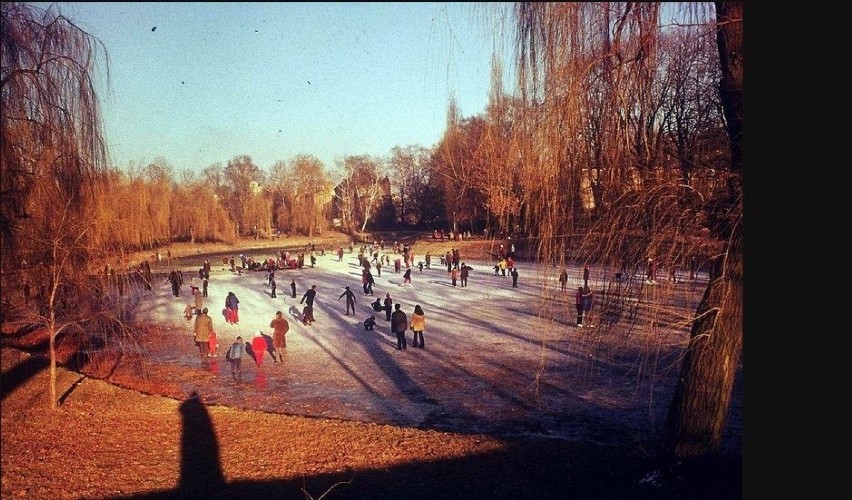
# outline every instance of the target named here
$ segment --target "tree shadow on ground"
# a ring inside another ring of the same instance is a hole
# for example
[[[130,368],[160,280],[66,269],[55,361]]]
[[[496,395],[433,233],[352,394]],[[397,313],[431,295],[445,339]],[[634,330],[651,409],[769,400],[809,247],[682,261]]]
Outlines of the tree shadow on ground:
[[[654,463],[644,450],[630,446],[606,446],[580,441],[540,440],[508,441],[500,450],[444,460],[422,460],[397,464],[391,467],[351,470],[272,480],[225,482],[219,462],[219,452],[207,412],[196,396],[181,407],[184,421],[183,451],[180,484],[177,489],[120,497],[144,500],[204,498],[265,498],[355,500],[383,499],[432,500],[436,498],[469,499],[562,499],[569,498],[639,500],[722,500],[742,497],[742,463],[738,457],[727,455],[684,466],[652,481],[647,479]]]
[[[28,358],[20,362],[8,371],[4,372],[0,380],[0,401],[4,400],[16,389],[25,383],[39,372],[49,367],[49,360],[41,356],[29,356]]]

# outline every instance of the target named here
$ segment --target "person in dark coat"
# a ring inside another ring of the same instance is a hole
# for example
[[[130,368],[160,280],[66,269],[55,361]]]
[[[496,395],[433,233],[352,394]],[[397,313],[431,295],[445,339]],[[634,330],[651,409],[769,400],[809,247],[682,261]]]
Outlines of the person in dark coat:
[[[257,358],[257,356],[252,347],[252,346],[251,342],[245,342],[244,345],[245,350],[246,354],[248,354],[256,364],[258,363]]]
[[[591,327],[595,326],[591,323],[591,312],[593,300],[593,293],[589,287],[584,287],[583,290],[582,298],[583,318],[585,322],[584,327]]]
[[[302,314],[302,321],[303,325],[308,326],[312,324],[315,320],[313,314],[313,306],[308,305],[306,304],[303,309]]]
[[[398,302],[395,306],[395,310],[391,317],[391,331],[395,333],[398,345],[396,350],[407,350],[407,343],[405,333],[408,327],[408,319],[406,314],[401,310],[401,306]]]
[[[339,296],[339,300],[344,297],[346,298],[346,315],[349,315],[350,309],[353,315],[355,315],[355,305],[356,301],[355,294],[351,290],[349,286],[346,286],[344,292]]]
[[[391,322],[391,316],[393,311],[392,306],[393,306],[393,302],[388,292],[384,300],[384,308],[386,316],[386,320]]]
[[[175,297],[179,297],[180,280],[178,275],[176,271],[172,270],[169,274],[168,280],[171,284],[172,292]]]
[[[229,292],[225,300],[226,322],[233,324],[239,324],[239,300],[233,292]]]
[[[266,343],[266,351],[270,354],[272,358],[274,363],[277,364],[278,360],[276,356],[276,352],[274,344],[274,340],[272,336],[265,333],[261,333],[261,337],[262,336]]]
[[[375,281],[373,276],[371,272],[367,271],[367,294],[370,295],[374,295],[373,288],[374,283],[375,285]]]
[[[305,304],[311,307],[313,307],[316,294],[317,285],[313,285],[309,290],[307,290],[300,301],[300,304]]]
[[[274,275],[270,275],[269,282],[271,289],[271,298],[275,298],[277,297],[276,292],[277,285],[275,280]]]
[[[384,307],[380,298],[376,298],[376,300],[375,301],[371,303],[371,308],[372,307],[374,311],[379,312],[383,311]]]
[[[577,326],[583,328],[583,310],[584,312],[583,294],[584,290],[582,286],[579,286],[575,295],[575,305],[577,313]]]
[[[364,330],[366,331],[370,331],[374,330],[375,322],[375,317],[376,316],[372,315],[371,316],[364,320],[363,324],[364,326]]]
[[[466,263],[462,262],[460,269],[460,287],[466,287],[468,279],[470,268]]]
[[[291,284],[290,285],[292,298],[296,298],[297,295],[296,290],[296,285],[294,281],[295,280],[291,280]]]
[[[517,284],[519,275],[516,267],[513,266],[511,271],[512,283],[513,288],[517,288]]]

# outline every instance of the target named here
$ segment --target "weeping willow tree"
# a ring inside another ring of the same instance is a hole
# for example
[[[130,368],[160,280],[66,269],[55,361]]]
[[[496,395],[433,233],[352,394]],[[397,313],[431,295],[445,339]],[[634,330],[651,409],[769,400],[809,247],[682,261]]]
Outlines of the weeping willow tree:
[[[511,14],[516,30],[517,71],[522,102],[516,123],[525,128],[516,149],[522,158],[519,177],[527,225],[538,238],[538,260],[557,264],[572,256],[628,276],[649,274],[649,266],[674,274],[699,258],[709,273],[708,285],[693,316],[686,323],[690,328],[674,396],[664,423],[659,456],[667,464],[713,454],[721,444],[742,346],[742,23],[741,2],[712,4],[613,3],[515,3]],[[646,308],[659,299],[664,287],[654,288],[654,275],[645,280],[629,281],[634,297]],[[625,290],[606,289],[603,297],[623,296]],[[662,20],[676,18],[675,12],[686,21],[682,24]],[[634,315],[619,318],[635,322]],[[607,286],[623,285],[612,279]],[[646,326],[655,328],[653,317]]]
[[[326,172],[323,163],[313,156],[301,154],[293,158],[289,163],[289,168],[293,175],[293,180],[290,187],[288,195],[291,202],[293,220],[292,225],[293,229],[309,237],[322,234],[327,227],[327,220],[334,194],[334,187]]]
[[[51,409],[58,406],[56,387],[57,341],[60,335],[76,333],[94,339],[113,333],[126,334],[120,314],[116,314],[99,284],[88,275],[87,263],[101,240],[92,237],[92,228],[105,223],[96,201],[99,187],[104,179],[107,154],[103,139],[98,102],[91,75],[103,45],[52,8],[45,10],[24,4],[3,2],[1,14],[0,45],[2,105],[2,139],[0,143],[0,232],[2,236],[2,274],[4,291],[14,290],[25,295],[23,317],[25,321],[46,328],[49,340]]]

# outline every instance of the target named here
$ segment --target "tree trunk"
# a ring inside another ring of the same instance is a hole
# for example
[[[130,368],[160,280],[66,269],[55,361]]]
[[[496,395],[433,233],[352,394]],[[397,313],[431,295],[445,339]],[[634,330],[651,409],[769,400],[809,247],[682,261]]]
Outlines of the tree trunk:
[[[672,464],[678,461],[706,456],[718,450],[721,444],[732,395],[733,386],[742,350],[743,249],[741,220],[742,208],[741,178],[742,170],[742,35],[743,23],[741,2],[717,2],[717,41],[722,71],[720,86],[731,150],[731,191],[723,210],[718,211],[727,215],[713,225],[714,229],[727,243],[724,253],[715,259],[710,272],[710,283],[697,309],[689,344],[681,369],[681,373],[665,423],[660,458],[664,464]]]
[[[49,374],[50,396],[50,408],[53,410],[58,409],[57,384],[56,349],[55,344],[55,324],[51,321],[48,332],[49,336],[49,351],[50,365]]]
[[[741,233],[737,225],[728,253],[716,259],[710,270],[710,283],[699,305],[675,393],[666,420],[662,445],[664,462],[668,463],[707,455],[716,451],[721,444],[732,395],[732,391],[742,349],[742,303],[743,299]]]

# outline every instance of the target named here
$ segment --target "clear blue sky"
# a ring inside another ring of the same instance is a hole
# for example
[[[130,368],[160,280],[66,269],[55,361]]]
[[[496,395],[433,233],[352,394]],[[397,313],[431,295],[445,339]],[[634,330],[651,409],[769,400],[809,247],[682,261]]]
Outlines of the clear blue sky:
[[[111,93],[100,90],[106,137],[114,165],[123,168],[131,163],[145,165],[162,156],[177,170],[196,170],[246,153],[264,170],[279,160],[289,160],[298,154],[313,154],[332,170],[335,160],[347,155],[389,156],[392,146],[418,145],[431,148],[444,132],[449,95],[455,95],[462,117],[483,113],[489,94],[493,38],[483,16],[483,4],[435,3],[95,3],[56,2],[62,13],[103,42],[110,55]],[[99,75],[99,88],[106,81]]]

